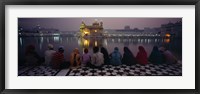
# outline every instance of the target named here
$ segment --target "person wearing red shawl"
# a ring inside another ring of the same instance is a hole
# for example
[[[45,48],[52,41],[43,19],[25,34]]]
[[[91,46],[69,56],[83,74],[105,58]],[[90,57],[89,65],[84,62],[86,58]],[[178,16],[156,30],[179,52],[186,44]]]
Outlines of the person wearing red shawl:
[[[139,64],[143,64],[144,65],[148,63],[148,59],[147,54],[143,46],[140,46],[138,47],[139,51],[137,54],[136,59]]]
[[[61,69],[61,64],[64,63],[64,56],[63,52],[64,54],[64,49],[61,47],[60,47],[57,52],[53,54],[52,61],[51,60],[52,68],[55,69]]]

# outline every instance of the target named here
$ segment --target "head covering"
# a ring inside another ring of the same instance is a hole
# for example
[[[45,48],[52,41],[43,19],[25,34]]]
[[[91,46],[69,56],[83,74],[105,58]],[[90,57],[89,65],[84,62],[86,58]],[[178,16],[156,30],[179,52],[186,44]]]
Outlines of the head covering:
[[[127,53],[130,51],[128,47],[124,47],[124,52],[128,52]]]
[[[166,50],[165,47],[160,47],[159,50],[161,51],[165,51]]]
[[[75,48],[73,52],[77,54],[79,53],[79,49],[77,48]]]
[[[58,49],[59,52],[64,52],[64,47],[62,46],[61,45]]]
[[[157,46],[154,46],[153,49],[153,51],[159,51]]]
[[[52,44],[48,44],[48,48],[51,49],[53,48],[53,45]]]
[[[118,51],[119,50],[118,47],[115,47],[114,50]]]

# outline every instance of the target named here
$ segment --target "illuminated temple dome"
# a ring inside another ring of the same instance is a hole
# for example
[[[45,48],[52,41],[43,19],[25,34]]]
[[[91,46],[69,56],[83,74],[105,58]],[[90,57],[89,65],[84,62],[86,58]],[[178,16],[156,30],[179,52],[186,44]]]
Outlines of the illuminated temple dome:
[[[98,20],[95,20],[93,24],[91,25],[86,25],[83,20],[80,26],[80,29],[81,37],[88,36],[93,36],[91,37],[95,36],[93,37],[98,36],[102,36],[103,28],[103,22],[102,21],[98,22]]]

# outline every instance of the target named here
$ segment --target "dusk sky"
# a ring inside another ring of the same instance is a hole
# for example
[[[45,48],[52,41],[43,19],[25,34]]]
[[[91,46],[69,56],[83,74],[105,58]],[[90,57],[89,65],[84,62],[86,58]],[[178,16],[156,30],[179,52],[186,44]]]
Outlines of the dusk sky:
[[[132,28],[137,28],[142,29],[145,27],[149,27],[151,28],[156,27],[160,27],[162,23],[163,24],[166,24],[170,22],[174,23],[178,21],[182,21],[182,18],[117,18],[105,18],[107,17],[101,18],[95,18],[89,17],[91,18],[19,18],[18,21],[18,25],[24,28],[25,29],[29,29],[33,28],[37,25],[39,24],[41,27],[46,28],[53,28],[58,29],[61,31],[68,31],[79,30],[80,25],[83,19],[86,25],[91,25],[95,20],[96,19],[100,21],[101,20],[103,21],[103,25],[104,29],[123,29],[124,27],[124,26],[128,25]]]

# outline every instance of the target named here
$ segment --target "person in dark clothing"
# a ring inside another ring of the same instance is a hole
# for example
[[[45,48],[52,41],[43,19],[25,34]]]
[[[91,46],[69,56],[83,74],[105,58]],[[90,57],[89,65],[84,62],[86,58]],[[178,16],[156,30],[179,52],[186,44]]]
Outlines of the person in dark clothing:
[[[31,66],[40,65],[42,63],[42,59],[35,50],[35,46],[33,45],[29,45],[26,47],[25,56],[25,65],[27,66]]]
[[[110,64],[110,61],[108,52],[106,48],[102,47],[101,48],[101,52],[104,56],[104,64],[108,64],[106,65]]]
[[[157,46],[154,46],[152,51],[150,55],[148,60],[152,63],[157,64],[159,64],[163,63],[163,56],[161,52],[159,51]]]
[[[136,62],[136,59],[133,54],[128,47],[124,47],[124,52],[122,60],[122,63],[130,66],[131,65],[136,64],[137,60]]]

